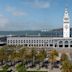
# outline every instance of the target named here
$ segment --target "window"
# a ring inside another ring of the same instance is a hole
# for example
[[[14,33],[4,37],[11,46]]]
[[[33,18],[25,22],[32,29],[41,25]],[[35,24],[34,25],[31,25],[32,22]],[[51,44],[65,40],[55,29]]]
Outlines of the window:
[[[53,44],[50,44],[50,46],[53,46]]]
[[[20,39],[19,42],[20,44]]]
[[[28,40],[26,40],[26,43],[28,43]]]
[[[33,39],[32,42],[33,44]]]
[[[43,39],[42,42],[43,44]]]
[[[47,45],[48,47],[48,44]]]
[[[67,45],[69,44],[68,41],[65,41],[64,44]]]
[[[72,47],[72,40],[70,43],[70,47]]]
[[[38,44],[38,39],[37,42]]]
[[[38,47],[38,44],[37,45]]]
[[[63,22],[66,23],[70,23],[68,22]]]
[[[63,43],[63,41],[59,41],[59,45],[62,45]]]
[[[47,41],[48,43],[48,40]]]
[[[27,46],[27,44],[24,44],[24,46]]]
[[[12,44],[12,39],[11,42]]]
[[[59,47],[63,47],[63,45],[59,45]]]
[[[42,45],[43,47],[43,44]]]
[[[9,44],[9,39],[8,42]]]
[[[72,45],[69,46],[72,47]]]
[[[34,44],[30,45],[33,46],[33,45]]]
[[[30,48],[30,43],[29,46]]]
[[[17,44],[17,39],[16,42]]]
[[[24,42],[25,44],[25,39]]]
[[[57,47],[57,44],[55,44],[55,47]]]
[[[15,43],[15,40],[13,40],[13,43]]]
[[[30,39],[29,42],[30,44]]]
[[[68,45],[65,45],[65,47],[68,47]]]

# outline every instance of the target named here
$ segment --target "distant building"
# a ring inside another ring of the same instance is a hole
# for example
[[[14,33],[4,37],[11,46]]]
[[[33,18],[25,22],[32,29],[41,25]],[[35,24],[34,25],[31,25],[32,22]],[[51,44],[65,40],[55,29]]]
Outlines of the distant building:
[[[28,36],[26,33],[26,36],[22,37],[19,37],[15,36],[17,37],[12,37],[12,36],[7,38],[7,45],[21,45],[29,47],[33,47],[42,48],[72,48],[72,38],[70,36],[70,20],[69,15],[66,7],[64,14],[63,23],[63,31],[62,29],[63,33],[63,36],[59,36],[56,32],[55,36],[56,34],[55,38],[54,36],[47,37],[49,36],[41,36],[40,34],[36,35],[32,35]]]

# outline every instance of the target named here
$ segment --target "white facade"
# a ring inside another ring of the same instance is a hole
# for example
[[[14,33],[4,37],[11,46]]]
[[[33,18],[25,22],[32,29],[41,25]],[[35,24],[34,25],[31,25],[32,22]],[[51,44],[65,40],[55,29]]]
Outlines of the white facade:
[[[7,39],[7,44],[10,45],[21,45],[29,47],[33,47],[46,48],[44,47],[49,48],[72,48],[72,38],[65,39],[61,37],[56,37],[58,38],[54,37],[56,38],[46,37],[10,37],[8,38]]]
[[[67,9],[66,7],[63,20],[63,37],[65,38],[69,38],[70,36],[70,21]]]

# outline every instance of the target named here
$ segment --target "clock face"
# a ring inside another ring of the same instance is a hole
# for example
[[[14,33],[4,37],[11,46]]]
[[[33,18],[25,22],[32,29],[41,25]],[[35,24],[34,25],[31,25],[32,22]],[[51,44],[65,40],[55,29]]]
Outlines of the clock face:
[[[68,25],[65,25],[65,29],[68,29]]]

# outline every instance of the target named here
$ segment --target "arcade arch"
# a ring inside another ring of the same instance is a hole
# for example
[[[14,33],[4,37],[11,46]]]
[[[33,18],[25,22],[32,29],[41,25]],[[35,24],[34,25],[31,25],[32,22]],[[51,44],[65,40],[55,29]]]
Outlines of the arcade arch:
[[[59,41],[59,47],[63,47],[63,41]]]
[[[67,47],[69,47],[69,42],[68,41],[64,41],[64,45],[65,49]]]
[[[70,47],[72,47],[72,41],[70,41]]]

